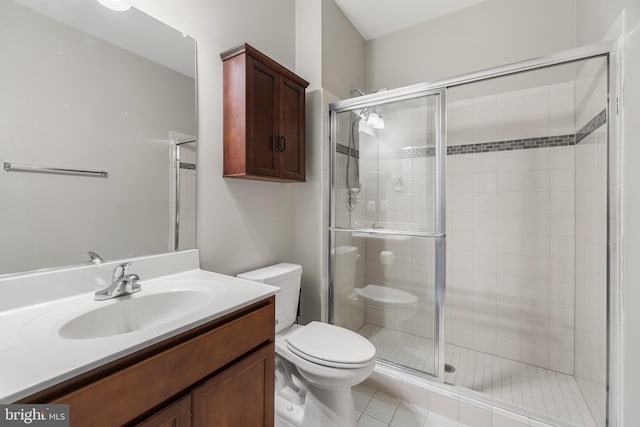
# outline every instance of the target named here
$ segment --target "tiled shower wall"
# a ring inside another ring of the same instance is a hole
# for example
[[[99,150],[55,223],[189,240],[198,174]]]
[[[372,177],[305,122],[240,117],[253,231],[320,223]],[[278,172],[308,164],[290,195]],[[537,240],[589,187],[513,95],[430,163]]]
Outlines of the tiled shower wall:
[[[575,171],[573,138],[574,128],[574,83],[568,82],[450,103],[448,107],[448,132],[450,149],[448,158],[447,185],[447,342],[523,362],[572,374],[574,370],[574,303]],[[496,141],[511,141],[491,145],[483,144]]]
[[[576,353],[590,354],[588,335],[581,334],[573,319],[582,318],[575,305],[585,301],[576,291],[576,212],[576,193],[589,183],[576,183],[575,177],[590,173],[583,163],[586,139],[576,146],[575,83],[573,81],[448,103],[447,234],[447,342],[570,374],[579,369],[576,364],[597,363],[595,355],[585,363]],[[375,221],[386,226],[431,230],[433,215],[433,166],[424,160],[431,154],[425,148],[425,130],[416,125],[424,118],[389,114],[384,117],[388,127],[374,136],[360,133],[359,150],[362,189],[356,209],[350,213],[344,210],[344,175],[346,156],[338,153],[337,182],[337,221],[352,226],[371,226]],[[359,247],[356,288],[374,284],[405,290],[417,296],[420,301],[415,311],[389,309],[365,302],[348,292],[340,301],[351,313],[339,323],[357,330],[364,322],[425,337],[431,337],[433,318],[433,242],[418,238],[375,238],[371,235],[349,233],[336,238],[338,243]],[[336,302],[336,320],[341,314]],[[586,319],[588,304],[582,304]],[[403,131],[391,132],[392,125]]]
[[[375,132],[375,138],[365,133],[360,134],[360,163],[363,182],[362,203],[366,209],[366,222],[392,230],[433,232],[435,225],[435,170],[433,153],[435,140],[435,97],[403,101],[382,110],[386,128]],[[402,304],[383,304],[370,300],[366,300],[365,323],[395,330],[425,338],[433,338],[435,334],[435,310],[434,306],[435,272],[435,242],[434,238],[402,236],[362,236],[366,243],[366,283],[406,292],[405,297],[416,296],[417,302]]]
[[[364,301],[356,297],[354,289],[363,287],[366,255],[366,247],[362,239],[354,238],[350,232],[336,232],[334,244],[332,248],[332,254],[334,262],[334,273],[333,320],[335,324],[357,331],[365,323],[365,310]],[[334,211],[336,216],[335,220],[337,224],[348,225],[351,221],[351,213],[346,208],[347,189],[346,184],[346,169],[347,155],[336,152],[335,183],[335,196],[336,204]],[[355,266],[352,265],[354,259],[344,252],[351,248],[358,250],[355,259]],[[348,281],[350,268],[355,268],[355,283]],[[337,246],[341,249],[336,250]],[[358,205],[357,209],[361,209]]]
[[[576,145],[576,273],[575,296],[576,305],[575,320],[575,376],[591,412],[599,426],[605,426],[606,410],[606,386],[607,268],[607,137],[606,114],[607,86],[606,61],[600,59],[587,62],[578,69],[576,81],[576,120],[579,129],[587,129],[579,134],[578,138],[593,130]]]
[[[346,209],[346,179],[348,140],[351,124],[356,115],[338,114],[338,151],[336,155],[335,206],[337,226],[358,228],[381,227],[387,230],[420,231],[433,231],[435,201],[433,144],[435,140],[435,108],[434,99],[417,98],[381,107],[375,111],[384,115],[385,128],[376,130],[359,121],[354,130],[357,152],[352,152],[350,168],[354,170],[356,156],[359,163],[359,180],[361,189],[355,209],[350,212]],[[337,279],[337,274],[343,274],[346,260],[335,259],[334,300],[334,319],[336,324],[357,330],[365,323],[397,330],[429,338],[434,337],[434,265],[435,243],[433,239],[398,235],[376,235],[369,233],[337,232],[335,245],[348,245],[358,248],[357,277],[355,285],[348,285]],[[409,304],[385,304],[365,298],[359,293],[368,284],[406,292],[419,300]]]
[[[435,335],[435,267],[434,263],[435,255],[435,242],[434,238],[418,237],[382,239],[367,239],[367,283],[380,285],[395,290],[403,291],[418,298],[415,303],[397,304],[383,304],[371,301],[366,302],[365,319],[366,323],[411,334],[419,337],[433,339]],[[391,261],[384,259],[385,255],[393,257]]]

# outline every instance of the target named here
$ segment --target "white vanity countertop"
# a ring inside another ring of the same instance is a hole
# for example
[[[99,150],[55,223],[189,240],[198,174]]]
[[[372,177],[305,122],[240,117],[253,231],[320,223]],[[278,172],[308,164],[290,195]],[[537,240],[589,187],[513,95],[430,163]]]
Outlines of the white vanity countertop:
[[[278,289],[271,286],[216,273],[197,269],[141,281],[142,291],[135,294],[105,301],[94,301],[92,291],[8,310],[0,311],[0,403],[11,403],[61,382],[232,312],[275,294]],[[202,292],[194,295],[206,296],[185,311],[163,308],[159,310],[169,314],[170,319],[153,322],[140,329],[120,334],[95,338],[65,338],[58,333],[60,327],[72,319],[85,313],[113,304],[121,304],[129,299],[182,291]]]

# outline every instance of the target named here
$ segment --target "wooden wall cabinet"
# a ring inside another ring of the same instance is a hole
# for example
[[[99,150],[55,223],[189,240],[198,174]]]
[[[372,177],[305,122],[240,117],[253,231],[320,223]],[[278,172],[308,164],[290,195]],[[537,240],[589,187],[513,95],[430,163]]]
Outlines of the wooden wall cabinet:
[[[224,98],[223,102],[224,114],[224,176],[249,179],[285,182],[305,181],[305,92],[308,82],[247,44],[221,53],[223,62]]]
[[[17,403],[62,403],[70,405],[70,426],[75,427],[108,426],[167,427],[234,427],[239,426],[274,427],[274,351],[275,298],[270,298],[179,335],[29,397]]]

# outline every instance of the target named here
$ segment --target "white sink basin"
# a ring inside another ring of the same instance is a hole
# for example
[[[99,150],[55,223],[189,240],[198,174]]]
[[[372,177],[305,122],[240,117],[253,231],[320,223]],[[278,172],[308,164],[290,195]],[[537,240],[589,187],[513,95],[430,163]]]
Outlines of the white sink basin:
[[[56,303],[53,309],[45,310],[22,327],[20,333],[23,339],[37,339],[41,337],[54,335],[60,338],[72,340],[105,339],[120,337],[127,337],[137,332],[149,331],[194,316],[223,299],[227,291],[225,286],[214,281],[192,280],[168,280],[164,281],[142,283],[142,290],[136,293],[102,301],[95,301],[92,293],[73,298],[63,303]]]
[[[207,305],[211,302],[212,296],[204,292],[189,290],[178,290],[176,291],[159,293],[135,297],[122,297],[115,299],[112,304],[89,311],[70,320],[59,329],[59,336],[70,339],[83,339],[103,337],[124,334],[173,320],[186,315]]]

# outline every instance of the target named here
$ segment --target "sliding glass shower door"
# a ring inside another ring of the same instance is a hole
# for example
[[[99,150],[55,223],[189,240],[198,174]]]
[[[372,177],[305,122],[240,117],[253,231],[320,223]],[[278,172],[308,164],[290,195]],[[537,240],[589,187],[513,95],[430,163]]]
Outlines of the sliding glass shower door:
[[[443,112],[444,98],[442,90],[387,97],[383,93],[356,98],[332,105],[331,118],[331,215],[329,223],[330,243],[330,322],[357,332],[369,339],[376,347],[378,359],[403,367],[439,376],[444,365],[441,341],[443,328],[444,272],[444,161]]]

